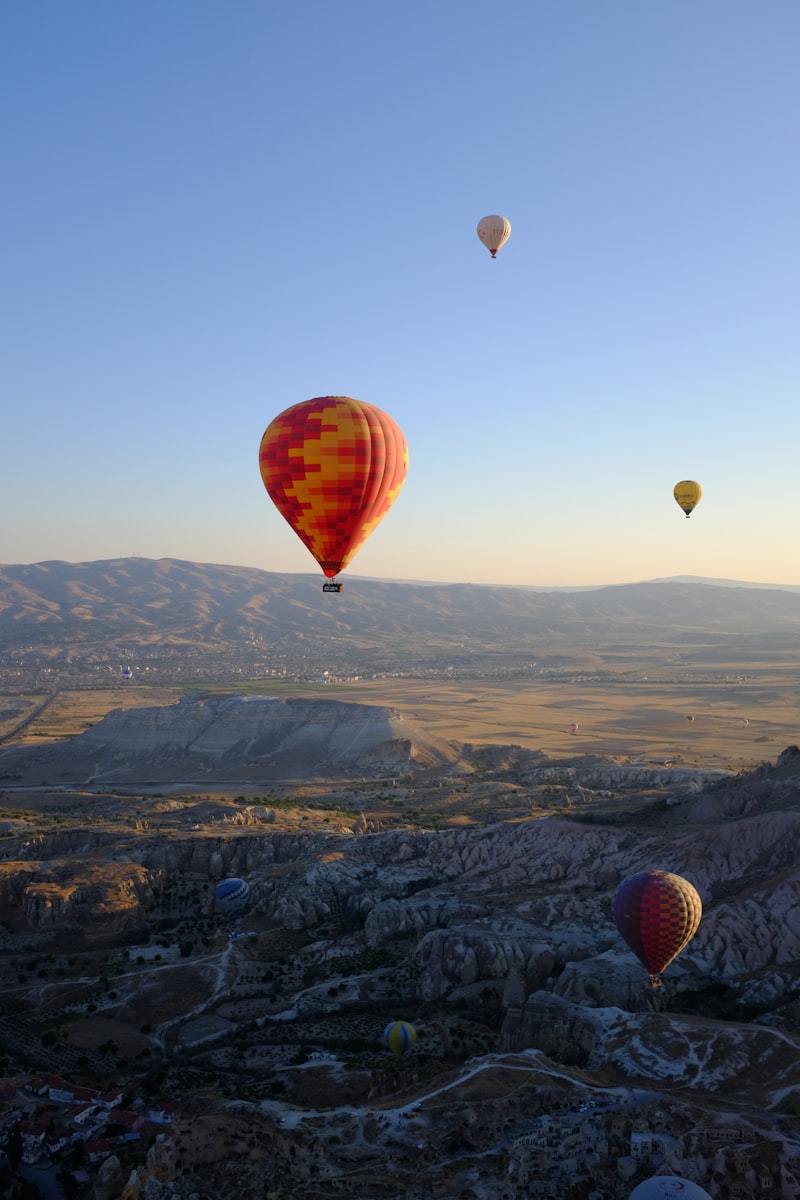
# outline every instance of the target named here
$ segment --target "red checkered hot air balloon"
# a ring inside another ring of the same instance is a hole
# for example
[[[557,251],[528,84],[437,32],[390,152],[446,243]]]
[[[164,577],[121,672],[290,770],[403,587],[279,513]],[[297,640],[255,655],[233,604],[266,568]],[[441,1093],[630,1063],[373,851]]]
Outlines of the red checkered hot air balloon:
[[[279,414],[266,429],[260,445],[260,469],[265,488],[276,507],[314,557],[330,581],[344,569],[393,504],[403,486],[407,474],[408,452],[404,436],[392,418],[375,406],[344,396],[323,396],[300,403]],[[323,590],[341,591],[341,583],[326,583]]]
[[[661,974],[688,943],[697,931],[702,915],[702,903],[694,886],[679,875],[660,870],[651,870],[634,875],[620,883],[611,902],[613,919],[621,935],[648,972],[653,988],[661,985]]]

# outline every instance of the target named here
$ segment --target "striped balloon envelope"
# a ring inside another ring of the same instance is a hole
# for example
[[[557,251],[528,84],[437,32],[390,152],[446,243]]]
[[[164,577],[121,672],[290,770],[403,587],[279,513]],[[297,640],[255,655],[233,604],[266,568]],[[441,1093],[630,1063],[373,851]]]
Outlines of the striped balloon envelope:
[[[652,987],[660,986],[662,973],[696,933],[702,916],[702,903],[694,886],[679,875],[660,870],[650,870],[632,876],[620,883],[612,900],[613,919],[621,935],[648,972]]]
[[[383,1036],[384,1045],[394,1053],[396,1057],[399,1057],[412,1047],[416,1040],[417,1035],[414,1027],[406,1021],[399,1020],[390,1023],[385,1029]]]
[[[215,898],[218,906],[228,917],[235,917],[240,915],[246,907],[250,892],[249,884],[245,880],[238,878],[228,878],[217,884],[215,890]]]

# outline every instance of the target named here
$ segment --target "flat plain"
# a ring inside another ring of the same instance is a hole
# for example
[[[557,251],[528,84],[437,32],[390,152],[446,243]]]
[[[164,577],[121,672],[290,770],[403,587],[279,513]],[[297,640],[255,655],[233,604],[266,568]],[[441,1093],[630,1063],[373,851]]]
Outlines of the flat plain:
[[[800,738],[800,710],[797,684],[791,689],[779,676],[754,683],[663,684],[656,681],[604,683],[437,683],[429,687],[402,680],[392,684],[390,701],[377,681],[351,685],[342,697],[369,703],[391,703],[415,719],[431,733],[449,740],[476,743],[518,744],[557,757],[591,754],[661,765],[666,762],[702,768],[749,769]]]
[[[706,664],[680,665],[629,662],[619,673],[588,667],[586,673],[574,670],[568,678],[528,677],[510,679],[386,677],[319,684],[258,680],[208,686],[201,691],[328,698],[397,708],[431,734],[454,742],[523,746],[556,757],[594,755],[651,765],[669,764],[740,771],[775,757],[785,746],[800,742],[800,647],[796,653],[785,652],[780,660],[729,664],[711,671]],[[0,738],[28,745],[78,736],[111,710],[175,704],[186,689],[130,685],[90,690],[64,689],[53,696],[28,696],[20,710],[20,698],[0,697]],[[20,729],[21,719],[41,706],[39,713]]]

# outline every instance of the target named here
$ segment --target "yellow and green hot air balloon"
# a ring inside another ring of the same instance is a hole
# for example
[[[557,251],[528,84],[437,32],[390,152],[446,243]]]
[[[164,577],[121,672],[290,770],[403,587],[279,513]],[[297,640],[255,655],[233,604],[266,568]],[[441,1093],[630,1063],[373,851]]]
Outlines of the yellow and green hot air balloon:
[[[700,500],[702,496],[702,488],[700,484],[692,480],[683,480],[676,484],[673,491],[674,498],[688,519],[693,510]]]

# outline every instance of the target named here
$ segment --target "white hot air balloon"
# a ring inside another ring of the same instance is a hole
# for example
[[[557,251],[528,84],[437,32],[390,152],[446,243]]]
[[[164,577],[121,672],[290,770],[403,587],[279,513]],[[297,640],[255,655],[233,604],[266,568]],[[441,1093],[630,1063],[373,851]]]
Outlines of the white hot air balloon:
[[[510,236],[511,228],[510,222],[504,217],[497,215],[488,215],[479,221],[477,227],[477,233],[480,240],[489,250],[492,258],[496,257],[497,251],[503,246]]]
[[[630,1195],[629,1200],[679,1200],[712,1200],[708,1192],[698,1185],[688,1180],[674,1176],[656,1176],[639,1184]]]

